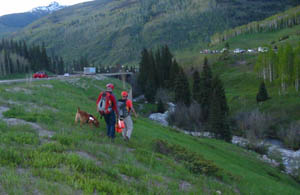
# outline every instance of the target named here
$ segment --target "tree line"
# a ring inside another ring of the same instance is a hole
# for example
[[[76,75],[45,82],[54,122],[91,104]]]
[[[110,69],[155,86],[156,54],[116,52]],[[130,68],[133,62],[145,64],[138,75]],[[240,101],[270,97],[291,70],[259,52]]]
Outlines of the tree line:
[[[38,45],[27,46],[26,41],[20,41],[8,40],[2,39],[0,43],[0,76],[6,76],[11,74],[20,73],[27,73],[44,70],[59,74],[63,74],[65,66],[62,57],[56,56],[49,57],[46,51],[45,45],[40,46]]]
[[[285,92],[288,87],[294,87],[296,91],[299,91],[299,87],[300,65],[300,44],[294,49],[290,44],[286,44],[286,45],[279,47],[277,54],[271,47],[267,52],[259,54],[255,67],[255,71],[257,72],[259,77],[265,81],[274,82],[280,86],[281,92]]]
[[[233,29],[227,30],[222,33],[218,33],[214,34],[211,38],[211,44],[215,45],[221,42],[240,35],[243,34],[247,34],[264,32],[268,32],[292,27],[300,24],[300,6],[296,7],[288,10],[283,13],[272,16],[262,21],[256,22],[252,22],[248,24],[237,27]]]
[[[149,102],[154,102],[156,94],[159,88],[163,88],[169,90],[170,94],[174,94],[174,99],[177,105],[183,105],[191,108],[193,103],[200,105],[200,109],[201,115],[196,120],[204,124],[207,129],[215,134],[219,138],[229,141],[231,140],[231,134],[227,120],[229,112],[229,107],[228,109],[223,83],[217,75],[213,76],[207,58],[205,58],[202,72],[200,73],[196,70],[193,71],[193,77],[189,79],[184,69],[180,66],[178,64],[171,53],[167,45],[160,48],[155,51],[144,49],[141,54],[141,59],[139,64],[140,68],[137,80],[139,88]]]

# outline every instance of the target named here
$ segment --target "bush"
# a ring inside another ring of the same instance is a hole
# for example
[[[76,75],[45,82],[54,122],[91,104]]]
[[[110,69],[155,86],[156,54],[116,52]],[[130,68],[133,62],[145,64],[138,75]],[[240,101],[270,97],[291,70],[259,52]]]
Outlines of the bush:
[[[201,106],[197,103],[193,102],[188,108],[185,104],[180,104],[176,105],[175,112],[170,113],[167,120],[168,120],[169,124],[182,128],[187,129],[192,131],[202,129],[203,127],[202,121],[202,117]]]
[[[175,160],[180,162],[184,162],[185,166],[189,169],[189,171],[195,174],[203,174],[211,176],[215,176],[219,178],[221,178],[220,173],[221,169],[215,165],[212,161],[207,160],[201,155],[194,152],[192,152],[181,146],[176,144],[170,144],[166,141],[158,139],[154,141],[155,147],[155,151],[165,155],[171,156],[176,159]]]
[[[170,95],[171,91],[170,93],[167,89],[159,88],[156,93],[155,98],[155,99],[157,102],[162,101],[163,104],[165,104],[171,101],[171,97]]]
[[[263,155],[267,154],[268,150],[268,148],[265,144],[261,144],[254,142],[255,143],[250,143],[246,145],[246,148],[249,150],[255,151],[257,153]]]
[[[286,128],[281,128],[281,130],[279,132],[279,138],[283,141],[286,146],[292,149],[296,150],[300,148],[300,124],[299,122],[297,123],[292,123],[289,127],[285,129]]]
[[[166,110],[162,101],[160,100],[159,99],[157,106],[157,112],[160,113],[164,113]]]
[[[267,133],[271,125],[272,121],[272,119],[268,114],[262,113],[257,109],[249,112],[241,112],[237,114],[234,118],[237,128],[244,132],[243,136],[244,136],[253,141],[255,141],[258,139],[264,139],[267,135]]]

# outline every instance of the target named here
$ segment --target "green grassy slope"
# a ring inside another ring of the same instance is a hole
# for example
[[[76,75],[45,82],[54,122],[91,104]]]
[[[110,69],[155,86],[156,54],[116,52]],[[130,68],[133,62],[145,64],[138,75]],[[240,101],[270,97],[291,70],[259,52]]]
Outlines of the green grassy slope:
[[[74,194],[99,192],[112,194],[216,194],[216,190],[226,194],[297,194],[300,189],[300,185],[284,174],[259,160],[256,154],[218,140],[194,138],[159,125],[144,118],[134,119],[134,131],[130,143],[124,142],[118,134],[116,140],[113,144],[106,138],[104,120],[100,121],[102,126],[98,129],[73,124],[77,106],[95,115],[95,100],[107,82],[113,82],[116,86],[115,94],[119,97],[122,84],[116,80],[97,80],[89,78],[70,79],[70,78],[66,81],[40,81],[32,83],[0,85],[0,105],[11,109],[3,114],[8,117],[19,118],[36,123],[46,130],[54,134],[52,138],[45,136],[39,136],[38,131],[27,125],[8,126],[0,119],[0,193],[19,194],[43,193]],[[153,148],[156,139],[164,140],[169,143],[183,147],[189,152],[193,152],[197,155],[202,155],[204,159],[212,161],[220,170],[217,177],[191,173],[183,161],[177,160],[171,155],[163,155]],[[187,191],[180,191],[182,187]]]
[[[201,0],[143,0],[139,1],[131,0],[98,0],[69,7],[54,13],[30,25],[12,37],[26,40],[30,43],[40,44],[44,41],[48,50],[64,57],[67,62],[72,62],[73,59],[78,59],[82,56],[86,56],[93,63],[99,63],[107,65],[117,63],[125,63],[136,62],[139,57],[140,52],[144,47],[149,48],[153,48],[163,44],[168,44],[173,50],[180,50],[183,48],[198,47],[199,43],[208,42],[210,36],[217,32],[221,32],[226,29],[248,23],[248,22],[265,18],[271,15],[284,10],[290,6],[296,4],[292,1],[284,2],[280,0],[258,0],[254,2],[250,0],[229,1]]]

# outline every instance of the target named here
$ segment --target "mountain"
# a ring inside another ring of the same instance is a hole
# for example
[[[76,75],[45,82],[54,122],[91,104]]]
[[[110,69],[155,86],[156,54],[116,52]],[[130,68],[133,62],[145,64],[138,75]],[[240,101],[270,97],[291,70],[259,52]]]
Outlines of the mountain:
[[[32,11],[33,13],[36,12],[53,13],[51,12],[57,11],[66,7],[67,6],[63,6],[59,4],[60,3],[54,1],[54,2],[51,3],[47,6],[42,6],[32,9],[31,13]]]
[[[210,36],[217,32],[254,21],[263,19],[269,16],[277,13],[297,4],[297,1],[267,0],[237,0],[233,1],[221,0],[112,0],[97,0],[72,6],[54,13],[35,22],[13,36],[14,38],[27,40],[31,43],[40,44],[44,42],[48,49],[52,52],[61,54],[68,63],[83,56],[88,58],[90,62],[105,64],[124,63],[137,62],[143,47],[152,48],[164,44],[168,44],[172,50],[180,50],[184,48],[198,47],[209,42]]]
[[[31,43],[44,43],[50,51],[61,54],[69,62],[82,56],[86,57],[93,63],[110,64],[136,62],[143,47],[152,48],[163,44],[167,44],[174,50],[190,47],[198,46],[209,41],[211,36],[216,32],[221,32],[226,29],[248,23],[252,21],[260,20],[284,10],[290,6],[295,5],[295,1],[269,0],[238,0],[234,1],[220,0],[111,0],[97,0],[71,6],[54,13],[35,22],[13,36],[14,38],[27,40]]]
[[[60,5],[56,2],[53,2],[47,6],[35,8],[28,12],[11,14],[1,16],[0,19],[0,37],[2,37],[16,31],[21,29],[35,21],[53,12],[61,9],[65,7]]]

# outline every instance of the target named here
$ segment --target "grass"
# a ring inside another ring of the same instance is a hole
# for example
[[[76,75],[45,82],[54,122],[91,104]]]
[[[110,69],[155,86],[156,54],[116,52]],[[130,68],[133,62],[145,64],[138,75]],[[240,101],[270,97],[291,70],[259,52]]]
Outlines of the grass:
[[[258,160],[257,154],[245,150],[224,142],[212,139],[200,139],[179,133],[173,129],[161,126],[145,118],[134,119],[134,130],[130,142],[125,142],[119,134],[113,144],[105,135],[105,124],[102,118],[100,128],[80,127],[74,124],[74,118],[78,105],[83,110],[95,114],[95,102],[100,91],[107,82],[112,82],[116,85],[115,93],[119,99],[122,83],[116,80],[96,80],[89,78],[81,78],[77,80],[71,79],[66,81],[39,81],[32,83],[26,83],[0,85],[0,105],[9,106],[10,110],[3,114],[7,117],[17,118],[37,123],[47,130],[56,133],[53,137],[39,137],[38,131],[27,125],[8,126],[0,119],[0,190],[9,194],[30,194],[35,193],[50,194],[54,193],[63,194],[90,194],[95,192],[104,194],[215,194],[218,190],[225,194],[297,194],[300,189],[300,185],[291,178],[283,174],[278,170]],[[192,172],[187,164],[188,160],[175,160],[183,155],[175,153],[165,154],[155,151],[155,140],[164,140],[168,145],[190,154],[201,157],[204,162],[210,162],[220,171],[221,177],[210,176]],[[26,95],[21,91],[15,92],[6,89],[15,87],[24,88],[32,92]],[[180,189],[183,182],[187,182],[189,186],[186,192]],[[19,105],[8,104],[7,100],[19,102]],[[44,84],[52,85],[47,89]],[[33,104],[38,106],[28,107]]]

